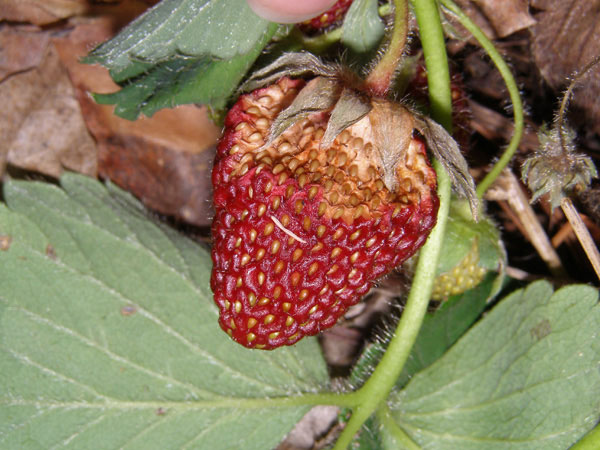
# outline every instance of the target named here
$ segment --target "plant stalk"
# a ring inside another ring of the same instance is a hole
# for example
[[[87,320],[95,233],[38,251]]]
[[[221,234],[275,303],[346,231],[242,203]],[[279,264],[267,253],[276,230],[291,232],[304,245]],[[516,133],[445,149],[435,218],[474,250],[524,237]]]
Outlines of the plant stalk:
[[[572,79],[562,99],[557,118],[557,122],[560,142],[562,151],[566,153],[566,144],[564,124],[564,118],[569,101],[573,90],[578,81],[586,75],[594,66],[600,62],[600,54],[594,58],[580,71],[573,75]]]
[[[369,74],[365,81],[372,93],[385,98],[391,87],[394,79],[394,75],[404,52],[408,36],[409,17],[407,0],[394,0],[394,23],[390,41],[383,56]]]
[[[567,219],[571,225],[590,262],[599,280],[600,278],[600,254],[588,229],[585,225],[572,201],[569,197],[564,197],[561,201],[560,205]]]
[[[438,194],[440,201],[437,222],[426,243],[421,250],[411,290],[408,297],[406,306],[396,330],[383,357],[366,383],[356,392],[358,404],[333,450],[345,450],[365,421],[385,402],[401,373],[421,327],[429,302],[449,211],[451,192],[451,183],[448,175],[437,161],[433,162],[438,175]],[[419,28],[428,74],[428,83],[432,115],[434,119],[449,129],[452,122],[452,107],[449,72],[443,32],[436,0],[414,0],[413,5]]]
[[[511,160],[518,148],[523,132],[524,127],[523,108],[518,87],[514,78],[508,66],[492,43],[475,23],[465,14],[460,9],[452,0],[440,0],[441,4],[452,13],[458,20],[474,37],[485,51],[495,65],[502,77],[506,85],[513,105],[514,127],[513,135],[506,149],[500,158],[484,178],[477,186],[477,194],[479,199],[482,199],[486,191],[494,182]]]

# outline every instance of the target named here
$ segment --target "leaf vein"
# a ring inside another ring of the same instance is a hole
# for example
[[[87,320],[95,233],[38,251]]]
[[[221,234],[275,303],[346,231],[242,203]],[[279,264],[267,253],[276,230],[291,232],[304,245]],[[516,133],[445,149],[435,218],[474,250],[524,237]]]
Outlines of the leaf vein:
[[[170,382],[184,388],[196,393],[198,396],[219,397],[218,394],[181,381],[169,376],[167,376],[131,361],[126,358],[119,355],[106,348],[104,348],[94,341],[69,328],[66,327],[21,306],[17,307],[32,319],[35,322],[42,323],[49,326],[59,332],[65,334],[94,349],[104,354],[112,360],[129,366],[145,374],[165,382]]]

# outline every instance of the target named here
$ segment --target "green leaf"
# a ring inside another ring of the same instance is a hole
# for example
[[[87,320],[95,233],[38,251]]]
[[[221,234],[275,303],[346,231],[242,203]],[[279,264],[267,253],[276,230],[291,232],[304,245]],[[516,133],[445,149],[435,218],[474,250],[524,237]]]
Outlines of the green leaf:
[[[209,57],[190,58],[176,57],[152,67],[145,73],[126,83],[120,91],[110,94],[96,94],[95,99],[102,104],[116,104],[115,114],[130,120],[136,119],[141,112],[150,118],[158,109],[173,107],[180,104],[198,103],[207,105],[216,110],[224,108],[228,99],[232,96],[241,80],[254,62],[277,29],[277,25],[272,24],[257,45],[247,53],[225,60],[216,60]]]
[[[269,352],[246,349],[231,341],[216,323],[218,315],[209,286],[211,259],[207,250],[165,226],[151,222],[137,200],[110,184],[106,187],[91,178],[68,174],[61,179],[62,189],[45,183],[8,181],[3,191],[8,207],[0,203],[0,236],[10,236],[8,248],[0,252],[0,447],[25,449],[58,447],[81,448],[230,448],[261,449],[272,448],[309,408],[309,402],[298,395],[324,389],[329,379],[316,339],[307,339],[294,346]]]
[[[434,364],[414,377],[404,390],[392,398],[395,420],[422,447],[440,449],[512,449],[566,449],[596,424],[600,413],[600,342],[597,338],[600,322],[597,289],[582,285],[568,286],[554,292],[548,282],[537,282],[508,296]]]
[[[355,0],[352,4],[345,17],[342,29],[342,43],[356,52],[363,53],[375,48],[383,36],[385,28],[378,12],[378,4],[377,0]]]
[[[469,328],[480,316],[484,311],[494,283],[495,275],[490,275],[478,286],[462,294],[455,296],[444,302],[434,314],[427,315],[409,358],[397,383],[398,386],[403,386],[417,373],[432,364],[446,352]]]
[[[477,287],[459,295],[453,296],[443,303],[435,312],[427,314],[415,343],[401,375],[397,381],[397,387],[402,387],[409,381],[412,376],[430,365],[455,343],[476,320],[485,309],[487,299],[492,289],[494,277],[490,275],[481,283]],[[352,373],[349,383],[354,386],[362,384],[368,377],[383,355],[387,346],[386,342],[376,342],[366,349]]]
[[[374,417],[370,417],[363,425],[359,433],[355,436],[352,448],[363,450],[384,450],[385,448],[382,442],[381,427]]]
[[[129,25],[113,38],[94,49],[85,60],[86,63],[99,63],[109,68],[114,79],[119,82],[141,73],[146,68],[138,62],[157,64],[177,55],[193,57],[209,57],[226,60],[253,51],[266,32],[269,22],[255,15],[244,0],[163,0]],[[131,70],[133,66],[138,70]]]

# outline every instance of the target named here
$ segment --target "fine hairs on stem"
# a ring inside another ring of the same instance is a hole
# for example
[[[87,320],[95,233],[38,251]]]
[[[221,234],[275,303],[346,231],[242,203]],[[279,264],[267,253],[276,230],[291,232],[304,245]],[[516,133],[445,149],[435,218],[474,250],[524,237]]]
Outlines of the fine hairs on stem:
[[[600,55],[598,55],[587,64],[582,69],[571,76],[571,81],[563,96],[556,120],[559,134],[561,148],[565,153],[567,149],[567,143],[566,132],[564,124],[564,118],[572,92],[577,83],[595,66],[600,62]]]

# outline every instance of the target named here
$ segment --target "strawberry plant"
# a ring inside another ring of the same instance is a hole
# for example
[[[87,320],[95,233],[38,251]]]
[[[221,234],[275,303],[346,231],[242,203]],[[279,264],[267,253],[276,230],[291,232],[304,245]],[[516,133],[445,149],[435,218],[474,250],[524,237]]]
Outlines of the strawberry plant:
[[[597,448],[600,413],[600,347],[596,338],[600,323],[597,289],[584,285],[553,286],[545,280],[522,285],[502,278],[505,255],[499,233],[485,210],[483,196],[514,155],[523,131],[523,112],[517,87],[508,67],[490,41],[451,0],[407,0],[336,2],[334,16],[316,19],[326,29],[306,34],[304,27],[272,23],[254,14],[244,0],[163,0],[90,54],[85,62],[104,64],[122,89],[112,94],[95,95],[97,102],[115,104],[115,113],[131,120],[184,102],[208,105],[224,126],[212,173],[215,213],[210,250],[153,218],[135,198],[113,185],[69,173],[57,184],[9,180],[4,185],[0,216],[0,418],[0,443],[3,448],[145,448],[274,449],[312,407],[329,405],[339,408],[333,448],[538,449]],[[453,101],[441,14],[453,15],[483,47],[504,78],[513,103],[514,131],[506,150],[476,186],[459,147],[451,137]],[[316,335],[336,324],[375,284],[404,263],[402,270],[415,272],[395,328],[379,334],[365,346],[348,378],[332,381]],[[429,114],[398,100],[400,86],[394,80],[404,65],[411,13],[415,16],[425,64]],[[340,45],[355,64],[342,64],[337,57]]]

